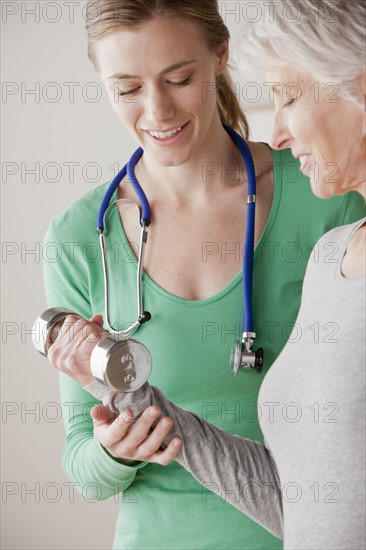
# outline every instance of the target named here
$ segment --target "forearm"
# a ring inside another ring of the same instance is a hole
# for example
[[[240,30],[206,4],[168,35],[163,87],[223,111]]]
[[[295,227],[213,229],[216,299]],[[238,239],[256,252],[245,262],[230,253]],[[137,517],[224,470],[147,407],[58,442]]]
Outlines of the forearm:
[[[101,445],[92,437],[82,436],[74,437],[66,443],[63,456],[63,468],[69,479],[75,483],[75,488],[84,495],[93,500],[104,500],[113,497],[128,488],[133,483],[137,469],[121,464],[108,455]]]
[[[278,537],[282,537],[282,510],[279,477],[267,449],[259,443],[232,435],[206,422],[194,414],[183,410],[173,404],[156,388],[147,383],[137,391],[125,394],[115,394],[102,384],[95,382],[84,388],[115,410],[122,411],[130,408],[134,411],[136,418],[149,406],[156,405],[161,408],[162,416],[169,416],[175,423],[164,443],[166,447],[174,436],[180,436],[183,440],[183,447],[175,459],[204,486],[216,493]]]

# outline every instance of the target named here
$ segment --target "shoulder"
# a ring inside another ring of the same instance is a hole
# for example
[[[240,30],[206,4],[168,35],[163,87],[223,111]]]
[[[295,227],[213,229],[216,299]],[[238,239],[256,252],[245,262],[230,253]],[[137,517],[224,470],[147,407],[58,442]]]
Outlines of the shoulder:
[[[263,143],[259,142],[248,141],[247,144],[251,152],[256,171],[257,177],[272,172],[273,166],[273,162],[272,151],[268,144]]]
[[[60,215],[53,219],[48,228],[45,238],[46,241],[55,241],[72,242],[76,240],[90,240],[92,236],[98,238],[96,227],[99,207],[110,182],[105,183],[90,191],[67,207]]]
[[[361,219],[356,222],[338,227],[332,229],[326,233],[318,240],[317,245],[323,249],[330,243],[338,246],[336,247],[341,247],[346,245],[349,240],[359,227],[366,223],[366,218]]]
[[[335,273],[339,270],[339,264],[343,261],[346,250],[352,237],[359,227],[365,223],[366,217],[354,223],[332,228],[320,237],[315,244],[312,250],[307,267],[304,284],[304,288],[311,292],[314,279],[318,281],[321,276],[327,277],[327,285],[334,280]],[[323,288],[323,298],[329,289],[328,286]],[[329,288],[333,289],[333,285]]]

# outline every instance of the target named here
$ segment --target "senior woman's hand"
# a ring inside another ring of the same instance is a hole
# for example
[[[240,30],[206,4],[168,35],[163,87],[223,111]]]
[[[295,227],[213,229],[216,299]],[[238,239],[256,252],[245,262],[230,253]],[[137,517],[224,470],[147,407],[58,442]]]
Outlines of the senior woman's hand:
[[[135,423],[133,413],[129,410],[125,411],[118,415],[103,405],[95,405],[91,411],[91,415],[94,422],[94,438],[114,457],[126,460],[151,462],[163,465],[168,465],[174,460],[182,445],[182,440],[176,436],[165,450],[161,449],[162,444],[173,425],[173,421],[167,417],[163,418],[154,426],[160,414],[160,407],[150,407],[145,410],[139,419]],[[88,321],[76,315],[68,315],[59,332],[50,337],[54,341],[49,350],[47,356],[52,365],[84,386],[94,381],[90,366],[90,360],[93,349],[102,338],[106,337],[109,333],[103,330],[103,315],[97,314]]]
[[[168,417],[162,417],[154,428],[153,426],[160,414],[160,408],[156,406],[148,407],[139,418],[137,422],[133,423],[134,417],[132,411],[128,410],[118,414],[114,413],[107,407],[103,405],[96,405],[91,410],[91,414],[94,424],[94,436],[113,457],[128,460],[149,462],[167,466],[174,460],[182,446],[182,440],[178,437],[174,437],[165,449],[161,449],[161,445],[173,425],[173,421]]]
[[[88,384],[94,380],[90,366],[90,359],[93,349],[102,338],[106,337],[109,333],[103,330],[103,315],[97,314],[88,321],[76,315],[68,315],[65,320],[58,334],[51,335],[51,338],[54,342],[49,349],[47,356],[50,362],[54,367],[63,372],[84,386]]]

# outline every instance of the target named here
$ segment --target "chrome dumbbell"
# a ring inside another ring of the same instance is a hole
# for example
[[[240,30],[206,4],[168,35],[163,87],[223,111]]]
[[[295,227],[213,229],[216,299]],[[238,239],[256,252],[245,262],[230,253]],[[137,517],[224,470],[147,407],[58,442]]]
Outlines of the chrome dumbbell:
[[[113,390],[120,393],[133,392],[142,386],[147,380],[150,374],[152,365],[151,355],[145,346],[138,341],[120,334],[106,336],[96,345],[91,355],[90,363],[92,375]],[[64,321],[68,315],[79,315],[60,308],[51,308],[42,313],[36,320],[33,327],[33,343],[37,351],[47,357],[49,349],[60,335]]]

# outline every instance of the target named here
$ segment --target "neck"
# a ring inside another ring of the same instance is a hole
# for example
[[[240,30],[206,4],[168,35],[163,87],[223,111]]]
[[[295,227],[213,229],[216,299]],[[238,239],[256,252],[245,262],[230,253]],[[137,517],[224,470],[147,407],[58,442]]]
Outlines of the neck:
[[[364,179],[365,178],[359,178],[361,179],[355,181],[352,185],[348,185],[344,187],[344,192],[348,192],[353,191],[358,192],[363,198],[366,202],[366,183]]]
[[[366,201],[366,157],[365,152],[366,144],[365,139],[354,139],[347,148],[345,148],[341,157],[337,162],[341,166],[347,167],[345,171],[342,175],[341,189],[343,194],[350,191],[357,191]],[[350,151],[352,151],[352,155],[350,155]]]
[[[157,163],[153,156],[144,153],[138,167],[138,176],[148,196],[155,197],[163,195],[168,200],[183,203],[199,201],[228,185],[234,185],[241,182],[245,173],[243,165],[243,160],[239,151],[219,121],[207,134],[205,141],[197,147],[198,151],[188,161],[176,166],[163,166]]]

